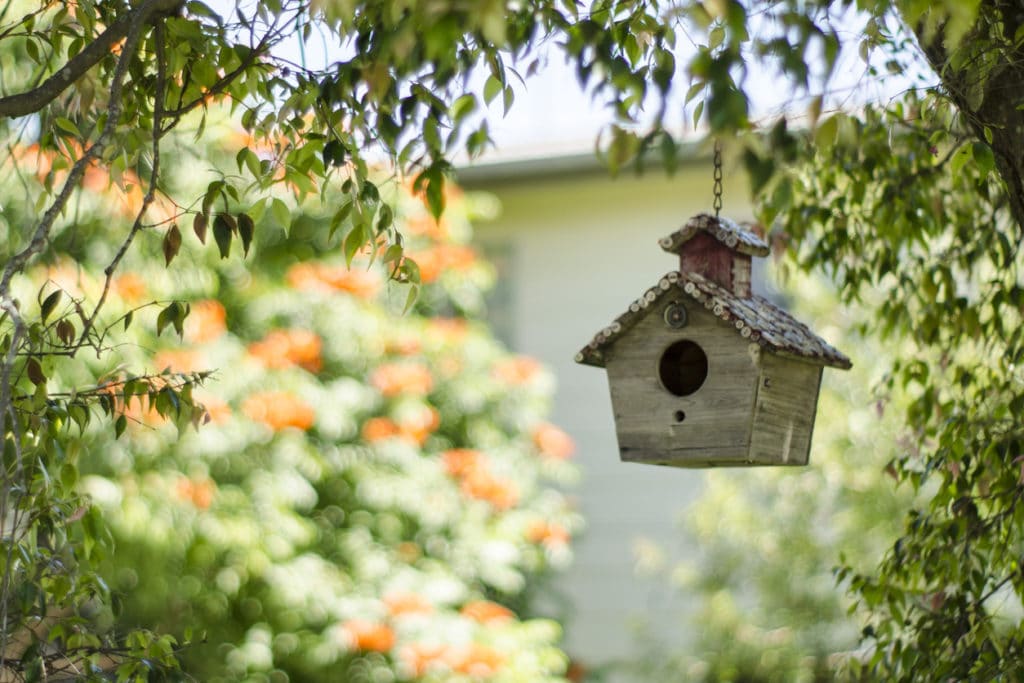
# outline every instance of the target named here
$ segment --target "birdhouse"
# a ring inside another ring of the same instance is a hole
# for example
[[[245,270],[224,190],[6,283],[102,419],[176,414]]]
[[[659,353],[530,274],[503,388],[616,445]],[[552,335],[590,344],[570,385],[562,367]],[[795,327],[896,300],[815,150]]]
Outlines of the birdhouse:
[[[751,291],[751,259],[769,255],[769,247],[758,235],[728,220],[701,213],[658,243],[666,251],[680,256],[679,270],[667,273],[576,355],[577,362],[607,369],[621,460],[684,467],[807,464],[823,367],[851,368],[850,360],[782,309]]]

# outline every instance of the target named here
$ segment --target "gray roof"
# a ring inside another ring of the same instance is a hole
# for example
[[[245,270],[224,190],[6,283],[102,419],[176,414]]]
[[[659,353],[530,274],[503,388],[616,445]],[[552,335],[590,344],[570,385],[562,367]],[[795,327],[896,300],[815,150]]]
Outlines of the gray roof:
[[[770,252],[769,246],[755,233],[742,227],[730,219],[710,215],[705,213],[694,215],[681,229],[659,240],[659,245],[667,252],[678,253],[681,246],[692,238],[699,232],[706,232],[723,244],[738,252],[754,256],[767,256]]]
[[[771,352],[824,366],[847,369],[852,365],[850,359],[816,335],[805,325],[769,301],[756,295],[743,299],[698,273],[674,271],[666,274],[661,280],[630,305],[628,310],[596,335],[593,340],[576,355],[576,362],[601,367],[605,367],[605,352],[611,345],[644,317],[650,308],[668,294],[684,295],[701,304],[715,316],[734,325],[737,333]]]

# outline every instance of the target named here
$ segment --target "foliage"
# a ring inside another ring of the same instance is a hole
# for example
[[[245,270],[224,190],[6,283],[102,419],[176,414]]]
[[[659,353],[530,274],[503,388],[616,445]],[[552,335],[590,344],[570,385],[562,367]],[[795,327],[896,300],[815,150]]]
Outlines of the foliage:
[[[834,0],[660,2],[640,0],[594,3],[585,11],[572,1],[514,3],[299,1],[242,4],[223,18],[200,2],[146,0],[136,3],[7,3],[2,13],[0,118],[12,183],[3,216],[9,238],[2,244],[0,410],[4,436],[3,502],[4,568],[0,591],[0,653],[17,656],[11,642],[34,619],[72,612],[84,618],[93,597],[104,592],[82,563],[103,535],[73,493],[73,429],[101,414],[126,428],[118,414],[140,393],[184,425],[196,416],[188,396],[202,376],[123,376],[109,352],[102,368],[83,362],[85,350],[105,352],[118,341],[116,321],[101,316],[119,266],[140,235],[159,233],[166,264],[177,259],[186,223],[222,254],[246,252],[264,215],[289,223],[282,187],[300,198],[319,194],[333,210],[321,231],[342,236],[349,261],[367,243],[389,245],[380,256],[398,280],[416,283],[418,273],[369,161],[381,157],[408,174],[436,218],[445,205],[444,179],[455,151],[479,152],[487,143],[485,106],[498,98],[510,107],[517,64],[528,75],[543,64],[530,49],[545,37],[571,60],[584,84],[608,101],[616,121],[604,143],[606,160],[616,169],[656,147],[671,167],[678,145],[664,129],[665,97],[676,78],[676,34],[698,43],[686,62],[693,116],[719,136],[736,135],[766,224],[783,226],[803,267],[823,269],[837,279],[844,301],[858,301],[877,288],[892,288],[891,296],[869,303],[871,333],[914,344],[894,362],[883,388],[908,394],[904,417],[916,440],[891,462],[897,478],[925,495],[877,570],[849,567],[840,573],[867,614],[865,672],[893,679],[992,678],[1021,671],[1020,486],[1020,285],[1017,267],[1024,213],[1024,132],[1017,93],[1022,91],[1021,12],[1002,0]],[[204,140],[208,106],[225,99],[252,137],[236,144],[234,168],[221,166],[202,192],[164,178],[160,149],[182,125]],[[872,78],[908,70],[925,75],[924,88],[907,90],[887,104],[829,115],[839,100],[827,92],[845,48],[859,48]],[[30,291],[17,276],[41,256],[56,266],[62,247],[104,258],[102,280],[92,292],[54,299],[51,285]],[[757,63],[808,98],[807,131],[753,121],[748,93]],[[99,248],[89,232],[100,227],[73,214],[91,175],[110,179],[136,200]],[[281,56],[288,40],[310,45],[315,33],[340,57],[322,68]],[[187,324],[188,305],[164,300],[152,325],[175,330]],[[854,6],[862,12],[864,31],[851,39],[838,27]],[[77,621],[76,646],[99,659],[92,629]],[[649,129],[633,125],[653,103]],[[142,637],[138,651],[160,642]],[[170,643],[152,655],[168,657]]]
[[[366,244],[386,246],[378,256],[396,281],[419,283],[426,265],[445,270],[459,265],[443,258],[431,264],[407,258],[394,204],[385,197],[376,163],[382,160],[409,177],[436,219],[444,208],[450,159],[460,149],[475,155],[488,144],[485,107],[499,97],[506,110],[513,104],[516,67],[528,73],[542,65],[530,48],[543,35],[561,35],[564,49],[622,119],[635,117],[648,92],[666,94],[673,67],[671,30],[660,22],[657,5],[596,6],[586,13],[566,3],[364,2],[237,2],[224,17],[200,1],[156,0],[64,3],[11,0],[0,9],[0,125],[4,142],[0,165],[14,182],[4,183],[2,260],[0,279],[0,430],[4,435],[0,528],[4,533],[0,587],[0,656],[11,674],[33,679],[67,669],[89,677],[91,666],[122,662],[119,678],[144,677],[153,665],[172,662],[176,642],[140,633],[120,642],[103,640],[102,605],[107,589],[89,567],[101,551],[108,531],[75,491],[83,431],[100,420],[122,434],[138,401],[183,428],[201,416],[191,399],[204,374],[130,375],[121,368],[122,342],[137,313],[156,334],[183,331],[192,310],[171,285],[160,290],[166,298],[107,315],[104,310],[120,286],[119,268],[139,244],[156,235],[165,266],[174,265],[189,228],[222,257],[247,255],[263,215],[288,228],[295,200],[319,196],[332,215],[313,230],[323,239],[340,235],[348,264]],[[172,134],[181,128],[208,143],[208,114],[217,102],[224,102],[247,131],[199,190],[169,169],[170,149],[204,170],[209,161],[189,150]],[[339,59],[316,66],[290,59],[286,45],[306,45],[328,43]],[[95,193],[111,182],[118,190],[114,204]],[[26,277],[26,268],[48,264],[52,274]],[[37,644],[54,620],[58,623],[44,647]],[[75,263],[93,265],[84,276]],[[486,79],[473,89],[476,73]]]
[[[1022,638],[1020,414],[1024,407],[1018,365],[1021,357],[1019,249],[1024,218],[1020,163],[1022,144],[1018,88],[1022,15],[1007,3],[981,2],[858,3],[866,21],[859,47],[871,77],[919,73],[921,87],[906,89],[887,103],[867,105],[857,111],[828,112],[830,75],[845,42],[835,27],[848,2],[753,3],[748,11],[735,2],[717,3],[706,21],[708,41],[690,67],[696,86],[708,87],[708,120],[715,131],[739,131],[762,222],[775,228],[775,241],[790,245],[800,267],[825,270],[837,282],[843,303],[864,305],[863,332],[898,348],[878,386],[883,408],[899,410],[907,436],[889,444],[895,453],[884,468],[914,496],[897,535],[875,569],[847,560],[837,573],[863,618],[862,648],[852,664],[854,675],[889,680],[990,680],[1016,677],[1023,668]],[[810,129],[797,132],[782,119],[752,135],[742,78],[752,59],[768,56],[780,76],[810,96]],[[819,54],[824,68],[814,75]]]

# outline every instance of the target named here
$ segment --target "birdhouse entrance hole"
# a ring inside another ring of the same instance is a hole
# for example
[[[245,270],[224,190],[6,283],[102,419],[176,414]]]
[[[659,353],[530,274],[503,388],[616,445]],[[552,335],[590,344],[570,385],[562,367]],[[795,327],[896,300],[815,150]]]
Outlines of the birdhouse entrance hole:
[[[682,340],[672,344],[662,353],[659,365],[659,376],[663,387],[675,396],[688,396],[696,392],[705,382],[708,372],[708,360],[705,353],[698,344],[688,340]]]

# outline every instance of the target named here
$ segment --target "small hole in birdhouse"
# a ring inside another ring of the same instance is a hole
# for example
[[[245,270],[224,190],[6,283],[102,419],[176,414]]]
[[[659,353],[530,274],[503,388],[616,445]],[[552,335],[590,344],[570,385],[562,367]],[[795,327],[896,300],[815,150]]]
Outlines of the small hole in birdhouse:
[[[675,421],[678,423],[682,423],[685,419],[686,416],[684,411],[679,410],[674,413]]]
[[[664,351],[659,362],[659,377],[664,388],[676,396],[688,396],[697,391],[703,384],[707,377],[708,371],[708,362],[706,354],[696,343],[688,340],[676,341]]]

